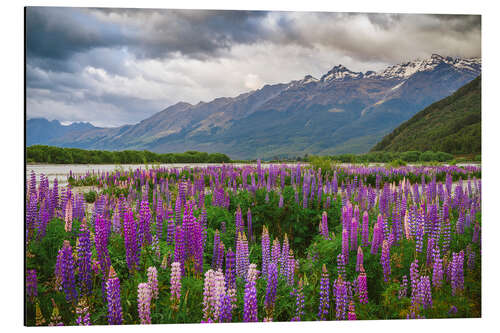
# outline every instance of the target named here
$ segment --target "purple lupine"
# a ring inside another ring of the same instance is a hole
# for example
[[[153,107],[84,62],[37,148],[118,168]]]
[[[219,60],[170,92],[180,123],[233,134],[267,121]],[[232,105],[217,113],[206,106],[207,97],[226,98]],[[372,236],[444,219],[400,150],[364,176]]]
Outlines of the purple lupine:
[[[76,287],[75,281],[74,262],[73,258],[72,249],[69,241],[65,240],[62,247],[59,251],[56,264],[56,275],[60,278],[65,295],[68,302],[72,301],[76,301],[78,297]]]
[[[266,294],[264,303],[266,311],[268,321],[272,321],[273,317],[273,313],[276,299],[276,295],[278,279],[278,266],[274,263],[270,263],[268,272]]]
[[[156,211],[156,229],[155,227],[156,235],[160,241],[161,240],[163,239],[163,222],[164,218],[163,213],[164,212],[162,199],[160,195],[157,200]]]
[[[138,311],[140,322],[140,324],[151,324],[151,308],[150,310],[151,304],[152,294],[150,286],[148,283],[140,283],[138,286],[138,296],[137,301],[138,307]]]
[[[229,248],[226,254],[225,267],[226,268],[225,275],[225,279],[227,286],[228,289],[236,289],[236,282],[235,259],[235,255],[231,248]]]
[[[150,245],[152,240],[151,227],[151,214],[148,201],[143,200],[141,203],[139,213],[139,245],[144,246]]]
[[[431,285],[430,280],[428,276],[421,276],[418,283],[418,303],[422,305],[424,309],[426,309],[432,307],[432,298]]]
[[[150,287],[151,291],[151,295],[153,299],[158,299],[159,295],[158,282],[158,275],[157,268],[154,266],[150,266],[152,267],[148,267],[147,271],[148,283]]]
[[[84,219],[80,226],[80,233],[77,244],[77,251],[78,255],[77,259],[78,275],[78,283],[82,294],[90,295],[92,291],[92,270],[91,263],[92,251],[92,247],[90,239],[90,233],[87,227],[86,221]]]
[[[175,218],[176,224],[177,226],[181,225],[182,221],[182,204],[180,196],[177,196],[175,204]]]
[[[418,291],[418,282],[420,278],[420,276],[418,264],[418,259],[416,259],[411,263],[410,268],[410,272],[411,292],[411,304],[413,305],[417,303]]]
[[[389,281],[389,277],[391,273],[390,260],[390,248],[387,240],[384,240],[382,246],[382,252],[380,260],[381,265],[382,265],[384,276],[384,281],[387,282]]]
[[[348,307],[348,320],[356,320],[355,306],[353,302],[351,301]]]
[[[335,291],[336,313],[336,320],[345,320],[346,318],[348,304],[348,295],[347,284],[343,281],[342,276],[339,275],[337,280],[335,282]]]
[[[256,280],[258,276],[258,272],[255,264],[250,264],[248,267],[248,271],[246,275],[246,279],[244,299],[244,312],[243,316],[244,322],[257,322],[258,320],[257,294],[256,285]]]
[[[112,265],[109,270],[109,276],[106,283],[106,296],[108,311],[108,323],[111,325],[121,325],[123,321],[122,312],[121,299],[120,286],[120,282]]]
[[[440,247],[436,246],[433,251],[433,266],[432,285],[436,288],[440,288],[442,283],[443,275],[443,269],[442,260],[440,257],[439,248]]]
[[[216,230],[214,234],[213,246],[212,265],[212,269],[217,270],[217,263],[219,262],[219,258],[218,257],[219,251],[220,235],[218,230]]]
[[[480,230],[480,226],[478,222],[477,221],[474,225],[473,235],[472,238],[472,242],[475,243],[479,243],[480,237],[479,238]]]
[[[236,272],[237,276],[245,278],[249,266],[248,249],[248,243],[245,234],[239,233],[236,248]]]
[[[464,273],[463,269],[464,261],[464,252],[463,250],[458,253],[452,253],[452,260],[449,265],[451,265],[451,277],[452,295],[455,296],[464,289]]]
[[[124,241],[126,252],[126,258],[128,269],[132,273],[139,269],[140,254],[138,246],[137,234],[136,223],[133,216],[133,212],[131,210],[127,210],[124,215],[124,221],[123,225],[124,233]]]
[[[298,285],[298,287],[294,289],[291,293],[291,296],[295,296],[296,301],[295,306],[296,304],[295,312],[295,316],[290,320],[293,321],[301,321],[301,318],[304,314],[304,308],[305,302],[304,304],[303,284],[302,279],[300,279]]]
[[[262,276],[267,279],[268,273],[268,266],[270,262],[270,240],[268,231],[265,225],[263,228],[261,240],[262,262]]]
[[[373,255],[374,255],[379,252],[378,251],[380,244],[382,241],[382,232],[381,225],[377,220],[377,223],[375,224],[372,238],[371,249],[370,253]]]
[[[284,277],[286,278],[289,274],[288,270],[288,266],[287,264],[288,260],[289,246],[288,237],[286,233],[285,232],[284,239],[282,245],[280,260],[280,267],[279,274]]]
[[[319,320],[326,320],[328,316],[329,312],[330,302],[330,296],[329,275],[327,270],[325,264],[323,264],[322,269],[322,276],[320,282],[320,299],[319,303],[318,316]]]
[[[180,304],[181,290],[181,277],[182,273],[181,270],[181,266],[179,262],[173,262],[171,265],[170,287],[171,293],[170,299],[172,307],[174,311],[178,310],[179,302]]]
[[[38,292],[37,277],[36,270],[34,269],[29,269],[31,270],[27,270],[26,277],[26,294],[32,303],[34,299],[36,296],[37,298]]]
[[[366,248],[369,244],[369,219],[368,212],[366,211],[364,211],[362,221],[361,241],[361,245]]]
[[[179,263],[180,265],[180,270],[182,275],[184,275],[184,271],[185,251],[185,241],[183,228],[179,225],[176,227],[175,240],[174,261]]]
[[[249,242],[252,242],[253,240],[253,235],[252,218],[252,214],[250,208],[248,208],[247,215],[247,220],[248,238]]]
[[[325,210],[322,214],[322,218],[320,224],[320,233],[324,238],[328,240],[329,238],[329,234],[328,225],[327,214]]]
[[[290,249],[289,251],[287,265],[288,266],[287,270],[287,274],[286,278],[288,285],[293,286],[294,282],[295,275],[296,261],[293,255],[293,250]]]
[[[244,233],[244,228],[241,210],[241,209],[238,205],[238,207],[235,214],[235,234],[238,235],[241,233]]]
[[[360,270],[363,265],[363,251],[360,245],[358,248],[357,255],[356,268],[356,272],[360,271]]]
[[[363,266],[361,266],[360,269],[360,273],[357,280],[358,284],[358,288],[359,302],[362,304],[367,304],[368,302],[368,295],[367,280],[367,276],[364,270]]]
[[[110,256],[108,249],[108,238],[109,234],[108,231],[108,224],[106,220],[102,215],[98,214],[95,221],[95,237],[94,241],[100,268],[104,278],[108,275],[108,271],[111,264]]]
[[[346,276],[346,263],[345,256],[341,253],[340,252],[337,256],[337,270],[338,274],[342,276],[345,280]]]

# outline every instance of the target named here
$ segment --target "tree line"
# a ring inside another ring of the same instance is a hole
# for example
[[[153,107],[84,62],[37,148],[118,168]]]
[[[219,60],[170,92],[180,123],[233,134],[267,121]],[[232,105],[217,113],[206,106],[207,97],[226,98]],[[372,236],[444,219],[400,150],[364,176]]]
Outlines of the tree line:
[[[210,153],[194,151],[187,151],[183,153],[166,153],[162,154],[144,150],[140,151],[136,150],[110,151],[98,150],[87,150],[75,148],[65,148],[43,145],[34,145],[26,148],[26,163],[76,164],[130,164],[155,163],[227,163],[232,161],[227,155],[220,153]]]

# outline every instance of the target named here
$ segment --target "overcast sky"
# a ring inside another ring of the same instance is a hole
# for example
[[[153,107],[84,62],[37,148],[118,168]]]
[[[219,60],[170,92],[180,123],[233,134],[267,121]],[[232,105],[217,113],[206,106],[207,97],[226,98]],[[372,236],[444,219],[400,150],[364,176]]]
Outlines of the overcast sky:
[[[432,53],[456,57],[481,57],[481,16],[465,15],[351,14],[344,13],[217,11],[129,9],[102,9],[31,7],[26,10],[27,94],[27,116],[59,120],[63,122],[88,121],[97,126],[115,126],[135,123],[181,100],[193,104],[225,96],[231,97],[270,84],[300,79],[309,73],[318,78],[334,66],[341,64],[355,71],[380,70],[390,65],[419,58],[429,57]]]

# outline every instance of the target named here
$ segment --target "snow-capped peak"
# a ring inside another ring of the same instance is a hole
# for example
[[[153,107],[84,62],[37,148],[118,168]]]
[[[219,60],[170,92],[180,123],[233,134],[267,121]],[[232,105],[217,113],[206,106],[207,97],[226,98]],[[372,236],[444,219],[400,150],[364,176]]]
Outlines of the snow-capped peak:
[[[321,77],[321,81],[340,80],[342,80],[348,78],[361,78],[363,77],[363,73],[359,72],[354,72],[350,70],[344,66],[340,64],[338,66],[334,66],[330,71]]]
[[[399,78],[404,79],[418,72],[427,71],[431,71],[441,64],[447,64],[454,67],[460,71],[467,71],[476,72],[481,70],[481,58],[471,58],[465,59],[448,57],[444,57],[438,54],[432,54],[430,58],[426,59],[421,59],[387,67],[387,68],[379,73],[371,74],[370,77],[393,78]]]

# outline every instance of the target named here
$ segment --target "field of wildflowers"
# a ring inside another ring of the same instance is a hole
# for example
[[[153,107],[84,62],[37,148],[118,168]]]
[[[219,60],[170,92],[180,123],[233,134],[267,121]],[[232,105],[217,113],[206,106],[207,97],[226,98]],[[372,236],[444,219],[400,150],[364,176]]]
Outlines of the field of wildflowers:
[[[352,166],[333,166],[328,171],[299,165],[262,165],[235,167],[231,165],[177,169],[158,168],[88,174],[84,176],[68,175],[69,186],[60,189],[56,179],[51,186],[46,176],[29,175],[26,188],[26,262],[25,320],[27,325],[100,325],[179,323],[445,318],[481,317],[481,168],[476,166],[404,167],[395,168]],[[80,185],[95,186],[97,196],[87,196],[75,190]]]

